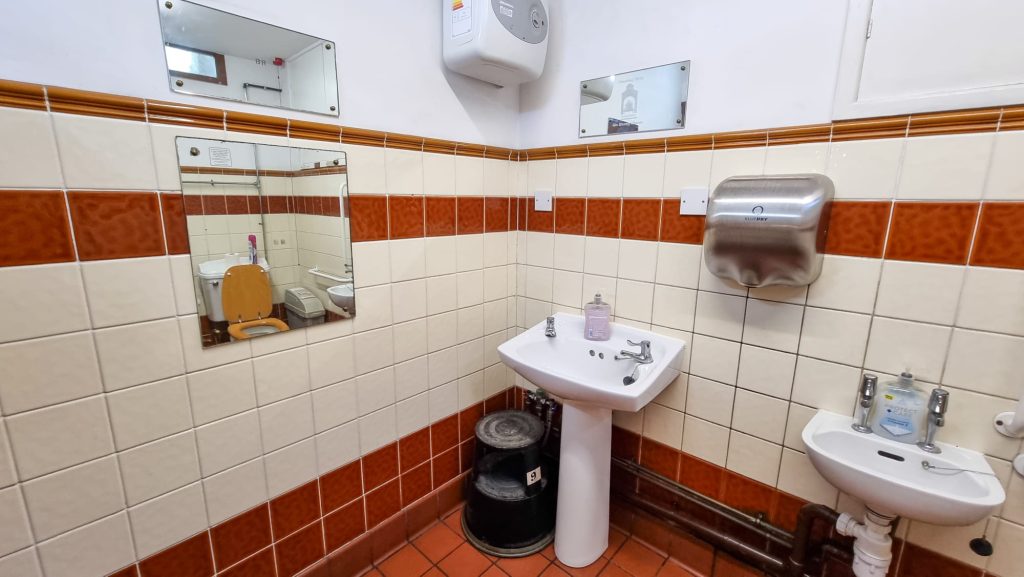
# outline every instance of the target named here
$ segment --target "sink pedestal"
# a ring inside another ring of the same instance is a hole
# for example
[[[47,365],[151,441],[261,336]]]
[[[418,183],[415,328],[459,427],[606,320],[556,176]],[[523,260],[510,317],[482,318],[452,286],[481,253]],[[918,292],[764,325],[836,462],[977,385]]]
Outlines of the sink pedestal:
[[[563,405],[555,543],[555,554],[561,562],[571,567],[585,567],[599,559],[608,546],[612,417],[611,409],[566,400]]]

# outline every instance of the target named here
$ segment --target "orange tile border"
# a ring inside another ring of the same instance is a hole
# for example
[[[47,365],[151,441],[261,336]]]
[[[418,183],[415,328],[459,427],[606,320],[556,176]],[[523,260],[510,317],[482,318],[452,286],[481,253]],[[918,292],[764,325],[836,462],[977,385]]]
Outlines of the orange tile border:
[[[154,100],[146,100],[148,121],[153,123],[188,126],[221,130],[225,129],[225,114],[224,110],[179,103]]]
[[[158,194],[150,192],[99,192],[74,190],[67,193],[79,260],[83,261],[158,256],[166,254]]]
[[[1024,269],[1024,202],[984,202],[982,206],[970,262],[974,266],[982,266],[1019,269]]]
[[[7,80],[0,80],[0,106],[6,107],[39,110],[46,111],[46,99],[43,87],[40,85]]]
[[[59,87],[47,87],[46,94],[51,112],[104,117],[126,120],[146,121],[146,102],[141,98],[130,97]]]
[[[76,260],[64,192],[59,190],[0,190],[0,267],[44,264],[62,262],[72,262]]]
[[[226,110],[225,115],[225,124],[228,131],[246,132],[274,136],[288,136],[289,120],[286,118]]]
[[[894,209],[885,254],[885,259],[964,265],[967,261],[979,206],[978,202],[897,202]]]
[[[828,233],[826,240],[825,252],[829,254],[878,258],[882,257],[892,202],[888,201],[842,201],[831,203]]]

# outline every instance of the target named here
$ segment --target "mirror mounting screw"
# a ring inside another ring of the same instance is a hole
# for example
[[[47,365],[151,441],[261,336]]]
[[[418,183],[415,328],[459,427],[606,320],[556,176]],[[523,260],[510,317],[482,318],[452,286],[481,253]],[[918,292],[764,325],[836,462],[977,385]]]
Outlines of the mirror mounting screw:
[[[173,3],[170,1],[166,1],[165,4],[164,4],[167,9],[171,9],[173,7]]]

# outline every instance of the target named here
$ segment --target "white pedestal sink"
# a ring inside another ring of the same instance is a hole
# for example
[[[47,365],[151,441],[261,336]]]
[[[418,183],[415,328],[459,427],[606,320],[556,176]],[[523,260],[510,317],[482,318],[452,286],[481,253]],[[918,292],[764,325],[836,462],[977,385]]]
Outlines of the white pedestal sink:
[[[941,450],[939,454],[926,453],[915,445],[896,442],[874,434],[857,432],[851,428],[853,418],[820,410],[802,431],[802,438],[812,464],[825,479],[841,490],[864,501],[870,512],[862,525],[844,515],[837,526],[841,534],[856,536],[854,572],[858,577],[884,576],[891,557],[889,532],[892,518],[899,517],[940,525],[970,525],[990,515],[1005,499],[1005,493],[982,454],[944,443],[937,443]]]
[[[563,400],[562,432],[559,471],[558,511],[556,520],[555,553],[561,562],[572,567],[585,567],[598,559],[607,547],[609,503],[612,410],[637,412],[667,387],[678,375],[684,342],[677,339],[613,323],[610,341],[589,341],[583,338],[583,317],[558,312],[555,316],[556,337],[545,337],[545,323],[540,323],[499,346],[498,353],[503,361],[528,380]],[[639,352],[637,348],[628,345],[627,341],[650,341],[653,362],[641,365],[631,360],[615,360],[615,356],[623,350]],[[623,378],[637,376],[636,382],[626,385]]]

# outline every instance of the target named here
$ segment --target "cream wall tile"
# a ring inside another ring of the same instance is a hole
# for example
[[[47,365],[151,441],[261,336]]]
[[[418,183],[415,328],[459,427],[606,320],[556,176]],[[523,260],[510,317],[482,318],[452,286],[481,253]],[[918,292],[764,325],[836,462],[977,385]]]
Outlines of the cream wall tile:
[[[741,350],[737,385],[745,389],[787,400],[790,396],[795,371],[796,355],[779,351],[747,345],[743,345]]]
[[[787,421],[784,445],[801,452],[807,451],[802,439],[802,432],[811,419],[816,415],[818,410],[795,403],[790,403],[789,411]]]
[[[856,312],[869,313],[873,311],[881,269],[880,259],[859,258],[825,255],[821,275],[808,289],[807,305]]]
[[[701,246],[696,245],[673,243],[658,243],[656,274],[655,278],[657,283],[695,289],[698,285],[700,270],[703,266]]]
[[[461,196],[466,195],[478,196],[483,194],[483,159],[474,157],[462,156],[457,155],[455,159],[455,190],[456,194]]]
[[[42,572],[37,559],[37,553],[35,548],[28,548],[1,558],[0,559],[0,576],[5,577],[42,577]]]
[[[731,280],[721,279],[710,272],[707,267],[702,265],[699,268],[698,289],[702,290],[739,296],[745,296],[749,293],[747,288]],[[702,251],[702,261],[704,256]]]
[[[429,425],[429,407],[428,394],[425,392],[402,401],[396,404],[396,417],[397,433],[400,438],[413,433]]]
[[[809,143],[805,144],[769,146],[766,154],[764,174],[770,174],[825,173],[829,151],[829,143]]]
[[[375,242],[362,242],[352,243],[353,268],[354,284],[357,288],[377,285],[391,282],[391,271],[389,246],[387,241],[377,241]]]
[[[695,318],[693,332],[738,341],[743,333],[744,315],[747,302],[745,298],[704,291],[697,291]]]
[[[527,188],[526,195],[533,196],[537,190],[543,190],[554,191],[556,180],[556,160],[534,160],[527,163]]]
[[[26,483],[22,486],[26,504],[37,539],[42,540],[94,521],[123,509],[125,504],[115,457],[109,456]]]
[[[21,492],[18,487],[11,487],[0,491],[0,517],[6,521],[0,526],[0,556],[3,556],[33,544],[34,540],[29,525],[28,518]]]
[[[48,577],[77,577],[106,575],[135,561],[127,514],[122,512],[81,528],[39,545],[38,549],[42,565]]]
[[[726,468],[767,485],[774,487],[777,483],[782,447],[778,445],[732,430],[730,436]]]
[[[200,479],[200,473],[195,432],[190,431],[172,436],[120,453],[118,457],[123,480],[127,503],[131,506],[178,488]]]
[[[1018,200],[1024,199],[1024,170],[1021,166],[1019,160],[1024,152],[1024,134],[1017,131],[1004,131],[996,134],[992,158],[985,189],[985,199]]]
[[[251,362],[247,361],[189,374],[187,378],[194,422],[197,426],[256,407],[256,400]]]
[[[398,282],[422,278],[426,275],[426,262],[425,258],[426,242],[424,238],[412,238],[390,241],[389,245],[390,251],[391,282]]]
[[[711,169],[712,151],[688,151],[686,152],[670,152],[665,155],[665,166],[663,192],[664,198],[678,198],[682,188],[691,187],[708,187]]]
[[[972,525],[961,527],[938,526],[930,525],[914,520],[910,525],[907,537],[908,541],[935,551],[940,551],[942,555],[953,558],[980,568],[984,568],[988,560],[973,553],[968,545],[971,539],[985,532],[985,527],[989,519],[984,519]]]
[[[315,438],[318,463],[318,474],[322,475],[359,458],[359,436],[358,425],[355,420],[346,424],[317,435]]]
[[[807,287],[794,287],[775,285],[776,286],[758,287],[750,288],[748,296],[755,299],[801,305],[806,304]]]
[[[559,270],[555,270],[552,277],[553,289],[553,302],[560,305],[576,308],[582,308],[582,287],[583,275],[576,272],[568,272]]]
[[[391,148],[385,148],[386,183],[388,195],[416,195],[423,194],[423,186],[424,176],[422,152]]]
[[[66,187],[73,188],[153,190],[157,187],[152,145],[148,125],[142,122],[124,121],[91,116],[52,114]]]
[[[504,266],[497,266],[484,269],[483,274],[483,298],[485,302],[508,298],[509,295],[508,286],[508,273],[510,267]]]
[[[588,168],[588,158],[572,158],[556,159],[555,164],[555,182],[554,191],[557,196],[566,197],[583,197],[587,196]],[[530,193],[534,192],[531,188]]]
[[[1005,269],[970,267],[967,272],[956,321],[956,325],[962,327],[1024,336],[1024,306],[1020,306],[1020,295],[1024,294],[1024,271]]]
[[[456,345],[457,343],[458,313],[455,311],[445,313],[431,316],[427,318],[427,327],[428,351],[433,352]]]
[[[643,198],[658,198],[662,196],[665,168],[665,161],[666,155],[662,153],[655,153],[651,154],[633,154],[625,156],[624,162],[623,188],[622,193],[624,197]]]
[[[259,417],[263,452],[268,453],[305,438],[313,436],[314,428],[311,395],[303,394],[259,409]]]
[[[1007,491],[1006,501],[1000,514],[1005,520],[1019,524],[1024,523],[1024,476],[1018,475],[1011,475]]]
[[[423,187],[424,193],[428,195],[453,195],[455,191],[455,156],[450,154],[422,153]]]
[[[481,304],[483,301],[483,270],[475,270],[456,274],[457,307],[462,308]],[[528,269],[541,270],[534,267],[527,267]]]
[[[735,384],[739,361],[740,343],[694,334],[690,369],[692,374],[730,384]]]
[[[461,344],[456,347],[457,367],[459,377],[464,377],[484,368],[484,362],[483,339],[477,339]]]
[[[637,434],[642,434],[643,426],[644,410],[642,409],[636,412],[613,411],[613,425]]]
[[[4,419],[0,418],[0,487],[6,487],[12,485],[17,482],[13,458],[7,436],[6,429],[2,424]]]
[[[622,239],[619,246],[619,260],[618,277],[645,282],[654,282],[657,268],[658,250],[658,243],[647,241],[641,241]]]
[[[736,388],[731,428],[768,441],[781,444],[785,433],[786,419],[789,402],[780,399]]]
[[[901,199],[980,199],[994,139],[993,133],[918,137],[907,139],[897,195]]]
[[[257,411],[250,411],[203,426],[196,429],[196,441],[202,475],[207,477],[257,457],[262,453],[259,434],[260,426],[259,417]]]
[[[483,306],[474,306],[456,311],[456,334],[458,343],[463,343],[473,339],[477,339],[482,337],[484,333],[483,328]]]
[[[264,458],[265,464],[269,497],[273,498],[317,478],[317,459],[315,441],[312,437],[304,440],[269,454]]]
[[[477,372],[470,375],[459,378],[457,383],[458,387],[459,405],[460,410],[464,410],[483,401],[484,400],[483,389],[483,376],[482,372]]]
[[[827,482],[815,469],[805,454],[789,449],[783,449],[778,484],[778,489],[814,503],[824,504],[830,507],[834,507],[838,498],[838,490]]]
[[[556,269],[579,272],[583,271],[585,259],[585,245],[586,237],[582,236],[559,234],[555,234],[554,239],[553,260],[552,264]]]
[[[507,308],[507,304],[502,300],[499,300],[486,303],[483,306],[484,334],[490,335],[499,331],[503,331],[508,327]]]
[[[355,289],[355,298],[358,305],[358,310],[353,323],[353,331],[356,333],[379,328],[392,324],[392,308],[391,285],[381,285],[377,286]]]
[[[450,347],[428,355],[428,380],[430,388],[434,388],[453,381],[458,378],[458,352],[456,347]]]
[[[587,197],[595,197],[617,198],[622,195],[623,186],[624,156],[609,156],[605,157],[593,157],[588,160],[588,180]]]
[[[329,323],[325,323],[308,327],[303,331],[306,335],[307,344],[311,345],[329,340],[341,338],[352,334],[352,320],[339,320]]]
[[[201,484],[196,483],[183,488],[128,510],[136,549],[140,558],[149,556],[206,529],[207,521],[204,497]]]
[[[933,382],[937,382],[941,374],[948,347],[950,329],[946,327],[875,317],[871,329],[865,361],[865,367],[894,375],[909,369],[917,378]]]
[[[175,316],[176,310],[168,260],[164,257],[87,262],[81,265],[93,326],[97,328]]]
[[[387,194],[386,185],[386,157],[384,148],[373,146],[346,145],[343,148],[348,166],[357,168],[348,173],[349,189],[350,194],[367,194],[382,195]],[[453,189],[449,194],[455,193]]]
[[[201,344],[198,318],[194,315],[178,318],[185,360],[186,371],[192,372],[240,361],[251,357],[251,345],[247,342],[237,342],[204,349]]]
[[[483,189],[482,193],[488,196],[507,196],[510,190],[509,183],[509,161],[486,158],[483,161]]]
[[[386,406],[394,404],[395,399],[394,373],[392,367],[387,368],[360,376],[355,379],[357,407],[360,416],[369,414]]]
[[[355,374],[355,370],[353,337],[344,337],[309,346],[307,348],[309,360],[309,373],[310,385],[314,389],[352,378]]]
[[[360,454],[365,455],[387,444],[397,440],[396,414],[394,404],[362,418],[357,421],[358,425],[360,445]]]
[[[675,449],[679,450],[682,444],[682,440],[684,424],[684,413],[664,406],[657,403],[651,403],[645,407],[644,412],[643,432],[644,436]]]
[[[394,362],[399,363],[428,353],[426,319],[418,319],[408,322],[394,325]]]
[[[354,335],[355,370],[357,375],[364,374],[384,367],[394,363],[393,330],[389,327]]]
[[[5,321],[0,327],[0,343],[86,329],[91,326],[78,263],[43,265],[27,267],[0,267],[0,301],[12,303],[17,302],[18,306],[8,308],[5,314]]]
[[[485,232],[483,235],[484,248],[483,257],[483,265],[486,267],[493,267],[505,265],[509,263],[508,252],[509,254],[508,243],[509,233],[505,232]]]
[[[799,349],[800,354],[845,364],[859,366],[864,358],[871,320],[871,316],[826,309],[807,307],[805,311]]]
[[[744,343],[791,352],[796,352],[798,347],[804,307],[755,299],[748,299],[743,331],[743,339]]]
[[[6,418],[6,423],[13,452],[21,480],[26,480],[111,453],[114,448],[106,408],[102,397],[96,396]]]
[[[726,426],[730,424],[732,417],[735,391],[735,387],[695,376],[691,376],[688,383],[686,409],[687,413],[696,417]]]
[[[355,378],[315,390],[312,394],[313,412],[316,433],[320,433],[357,418],[359,414],[357,402],[356,383]]]
[[[1000,520],[998,523],[994,545],[995,552],[988,565],[988,571],[992,574],[1004,575],[1010,577],[1018,577],[1022,574],[1019,554],[1024,546],[1024,526]]]
[[[545,267],[552,267],[554,260],[554,235],[550,233],[530,232],[525,232],[526,246],[526,259],[525,263],[518,263],[532,266]]]
[[[802,356],[798,357],[792,395],[792,400],[805,405],[846,415],[852,415],[861,374],[856,368]]]
[[[876,315],[948,325],[953,323],[965,273],[965,267],[924,263],[893,261],[886,260],[883,265],[875,311]]]
[[[453,381],[446,384],[433,388],[429,391],[429,404],[430,418],[431,422],[435,422],[451,415],[458,411],[458,387],[457,382]]]
[[[456,271],[461,272],[479,269],[483,267],[483,238],[481,234],[474,234],[470,235],[462,235],[455,237],[456,241]]]
[[[6,188],[62,188],[63,181],[54,133],[48,113],[39,111],[5,108],[0,113],[0,132],[9,135],[18,135],[17,138],[4,139],[0,144],[0,172],[3,176],[2,186]]]
[[[105,387],[110,391],[183,374],[185,370],[184,361],[177,321],[174,318],[122,326],[96,331],[94,335]]]
[[[893,197],[900,167],[905,139],[899,138],[832,142],[826,174],[832,179],[835,185],[835,199],[884,199]]]
[[[686,399],[688,392],[688,380],[689,376],[686,374],[680,374],[655,398],[655,402],[665,407],[679,411],[685,411],[686,407]]]
[[[694,290],[660,285],[655,285],[653,300],[652,324],[658,325],[676,329],[689,331],[693,329],[696,311],[698,291]]]
[[[615,316],[645,323],[651,322],[652,316],[653,297],[654,285],[650,283],[619,279],[616,288],[617,304],[615,310]]]
[[[710,187],[712,191],[725,179],[734,176],[759,175],[763,174],[767,146],[762,147],[713,150],[711,166]]]
[[[0,366],[4,367],[4,377],[0,382],[0,399],[5,415],[42,407],[102,392],[102,384],[93,341],[89,333],[83,332],[0,345]]]
[[[723,467],[726,465],[729,441],[729,429],[719,425],[691,416],[685,419],[682,450],[694,456]]]
[[[998,413],[1015,410],[1016,400],[1004,399],[963,389],[949,388],[950,401],[945,425],[937,431],[937,439],[1005,459],[1013,459],[1020,451],[1020,441],[1002,436],[992,426],[978,426],[982,424],[989,424]],[[931,385],[920,384],[921,387],[930,392]],[[879,380],[890,380],[883,378]]]
[[[203,485],[206,498],[209,523],[215,525],[267,500],[268,496],[264,463],[261,457],[203,480]]]
[[[429,277],[426,282],[426,314],[433,315],[454,310],[458,307],[457,298],[457,279],[456,275]]]
[[[1024,357],[1024,338],[974,331],[954,329],[947,363],[942,383],[1013,399],[1020,398],[1023,391],[1021,385],[1019,367],[1019,360]]]
[[[309,391],[310,387],[309,360],[306,348],[300,348],[254,358],[252,362],[256,395],[258,404],[262,406]]]
[[[159,190],[181,190],[177,152],[176,137],[180,136],[198,138],[226,139],[227,135],[223,129],[218,130],[156,124],[148,124],[153,148],[158,186]],[[315,146],[320,147],[325,144],[319,141]]]
[[[108,402],[115,443],[118,450],[122,450],[158,439],[190,428],[192,424],[185,377],[182,376],[146,385],[136,387],[108,395]]]

